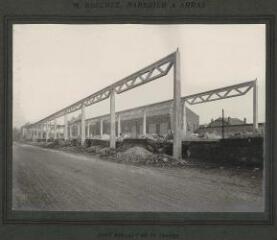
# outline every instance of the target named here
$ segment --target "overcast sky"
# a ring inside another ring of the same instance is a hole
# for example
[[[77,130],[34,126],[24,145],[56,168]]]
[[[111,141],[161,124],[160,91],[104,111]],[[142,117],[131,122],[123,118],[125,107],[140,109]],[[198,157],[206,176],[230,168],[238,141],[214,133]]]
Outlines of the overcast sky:
[[[182,96],[188,95],[251,80],[258,79],[259,122],[264,122],[265,102],[265,25],[258,24],[244,25],[200,25],[196,24],[170,25],[140,25],[136,24],[104,25],[29,24],[15,24],[13,28],[13,120],[14,126],[20,126],[25,123],[37,121],[66,106],[97,91],[110,84],[169,54],[179,48],[181,55],[181,90]],[[172,68],[168,75],[150,83],[116,96],[116,110],[121,110],[169,99],[173,98],[173,73]],[[212,118],[221,117],[221,109],[224,108],[226,116],[242,118],[246,117],[248,122],[252,122],[252,90],[246,96],[192,106],[188,106],[200,116],[200,123],[207,123]],[[87,108],[87,118],[109,113],[109,101],[107,100]]]

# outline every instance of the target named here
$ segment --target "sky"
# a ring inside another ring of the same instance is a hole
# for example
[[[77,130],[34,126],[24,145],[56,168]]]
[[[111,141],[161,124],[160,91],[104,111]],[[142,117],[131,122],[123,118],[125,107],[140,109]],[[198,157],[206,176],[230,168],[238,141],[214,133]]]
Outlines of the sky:
[[[35,122],[115,82],[175,51],[179,47],[181,66],[181,92],[182,96],[193,94],[256,79],[258,84],[258,122],[265,122],[265,24],[180,24],[176,25],[124,24],[88,24],[84,25],[54,24],[14,24],[13,29],[13,126],[18,128],[27,122]],[[164,77],[116,96],[116,111],[135,107],[166,100],[173,98],[173,68],[168,75]],[[191,106],[187,106],[200,116],[200,124],[207,123],[220,116],[223,108],[226,116],[241,118],[246,118],[250,124],[253,118],[252,91],[244,96]],[[101,102],[86,108],[86,118],[94,117],[109,113],[109,100]],[[79,110],[69,117],[80,114]],[[61,117],[57,122],[62,122]]]

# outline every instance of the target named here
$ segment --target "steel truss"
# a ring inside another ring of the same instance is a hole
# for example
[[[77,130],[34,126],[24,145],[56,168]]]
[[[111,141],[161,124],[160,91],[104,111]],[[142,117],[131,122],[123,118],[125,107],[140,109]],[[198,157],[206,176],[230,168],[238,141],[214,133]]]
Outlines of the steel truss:
[[[234,97],[242,96],[249,92],[256,84],[256,80],[252,80],[254,81],[250,81],[225,87],[221,88],[215,89],[208,91],[187,96],[183,98],[185,102],[191,105],[194,105],[209,102],[221,100]]]
[[[175,52],[171,54],[138,71],[119,81],[118,81],[111,85],[73,104],[33,124],[29,125],[30,127],[50,121],[51,121],[68,113],[71,113],[81,109],[83,105],[88,106],[92,105],[109,98],[112,90],[119,94],[152,81],[162,77],[168,74],[175,61]]]

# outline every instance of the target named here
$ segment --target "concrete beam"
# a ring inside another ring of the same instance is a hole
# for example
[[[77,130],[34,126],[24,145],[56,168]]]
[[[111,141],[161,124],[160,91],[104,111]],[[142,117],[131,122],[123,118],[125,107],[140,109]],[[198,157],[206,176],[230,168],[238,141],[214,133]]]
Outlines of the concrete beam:
[[[115,121],[116,123],[115,114],[115,92],[116,91],[112,90],[110,96],[110,147],[111,149],[115,149],[116,147],[116,136]]]
[[[181,90],[180,61],[180,53],[178,48],[175,55],[174,74],[174,108],[173,117],[174,115],[173,121],[174,119],[173,126],[174,135],[173,142],[173,157],[177,159],[181,159],[182,155],[182,149],[181,128]]]

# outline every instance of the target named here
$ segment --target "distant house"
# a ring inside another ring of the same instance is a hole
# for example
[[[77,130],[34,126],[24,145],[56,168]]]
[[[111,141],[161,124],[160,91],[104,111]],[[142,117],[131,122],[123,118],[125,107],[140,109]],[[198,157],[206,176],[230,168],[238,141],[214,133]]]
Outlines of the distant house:
[[[241,135],[251,135],[253,132],[253,124],[251,123],[247,123],[246,117],[242,120],[237,118],[228,117],[223,119],[224,118],[220,117],[216,119],[211,119],[210,123],[204,125],[200,125],[198,129],[195,132],[199,134],[201,136],[211,136],[221,138],[224,133],[224,137],[238,136]],[[258,126],[258,132],[262,134],[264,133],[264,123],[259,123]]]
[[[226,126],[241,125],[246,124],[246,118],[243,119],[245,120],[241,120],[237,118],[232,118],[230,117],[222,119],[221,117],[218,118],[214,120],[212,119],[210,123],[209,122],[208,127],[221,127],[223,122],[224,126]]]

